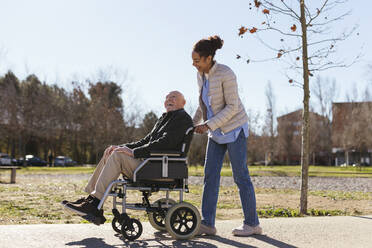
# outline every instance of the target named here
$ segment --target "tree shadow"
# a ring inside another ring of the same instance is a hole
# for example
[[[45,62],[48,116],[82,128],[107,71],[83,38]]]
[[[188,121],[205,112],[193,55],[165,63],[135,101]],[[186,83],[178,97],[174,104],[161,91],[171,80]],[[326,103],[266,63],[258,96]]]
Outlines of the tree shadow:
[[[372,220],[372,217],[362,216],[350,216],[353,217],[360,218]]]
[[[254,238],[261,241],[265,242],[275,247],[284,248],[295,248],[297,247],[272,238],[265,235],[253,235],[248,237]],[[217,241],[219,242],[227,245],[236,247],[249,248],[256,247],[246,244],[246,242],[242,243],[238,241],[225,238],[218,236],[206,236],[206,238]],[[243,239],[248,238],[246,237],[240,237]]]
[[[77,246],[85,248],[108,248],[117,247],[115,246],[109,245],[105,243],[105,241],[101,238],[87,238],[80,241],[76,241],[67,243],[64,245],[69,246]]]
[[[222,236],[204,236],[204,238],[206,238],[217,241],[224,244],[235,247],[244,248],[254,248],[257,246],[246,245],[248,244],[243,243],[233,240],[221,237]]]
[[[261,241],[265,242],[274,246],[274,247],[285,248],[295,248],[298,246],[294,246],[283,242],[276,239],[274,239],[265,235],[255,235],[251,237],[253,237]]]

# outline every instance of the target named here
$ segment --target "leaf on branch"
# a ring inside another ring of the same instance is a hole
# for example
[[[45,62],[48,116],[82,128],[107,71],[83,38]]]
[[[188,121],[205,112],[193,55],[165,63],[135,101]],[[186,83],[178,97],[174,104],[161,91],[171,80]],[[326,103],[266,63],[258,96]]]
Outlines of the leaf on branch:
[[[240,36],[247,32],[248,30],[248,28],[245,28],[243,25],[239,30],[239,34],[238,35]]]
[[[300,57],[296,57],[297,62],[299,59],[300,61]]]
[[[330,49],[333,49],[334,47],[333,43],[330,47]]]
[[[291,79],[290,78],[289,83],[293,83],[293,80]]]
[[[312,77],[313,75],[309,70],[308,75]]]
[[[319,16],[320,12],[320,11],[317,7],[316,11],[317,9],[317,13]]]
[[[257,8],[259,8],[261,4],[261,2],[257,0],[254,0],[255,6]]]
[[[291,25],[291,29],[294,33],[296,31],[297,27],[294,23],[292,27]]]
[[[236,58],[239,59],[242,57],[240,55],[236,55]]]
[[[265,20],[264,22],[260,23],[263,25],[266,24]]]
[[[280,51],[277,55],[277,58],[279,58],[283,55],[282,54]]]
[[[257,30],[258,29],[254,27],[248,31],[251,33],[255,33]]]
[[[246,62],[248,65],[250,62],[250,60],[248,58]]]
[[[263,14],[269,14],[271,12],[267,9],[265,9],[261,12],[263,12]]]

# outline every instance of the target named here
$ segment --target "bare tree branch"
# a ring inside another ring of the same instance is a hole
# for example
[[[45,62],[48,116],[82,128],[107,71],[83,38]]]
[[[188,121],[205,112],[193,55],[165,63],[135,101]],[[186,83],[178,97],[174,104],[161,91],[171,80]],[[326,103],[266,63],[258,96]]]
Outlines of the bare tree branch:
[[[323,10],[326,6],[328,2],[328,0],[325,0],[325,1],[321,7],[320,9],[317,9],[317,13],[314,17],[310,17],[309,22],[308,20],[307,26],[310,26],[313,20],[314,20],[321,14]],[[307,7],[306,8],[307,10]]]

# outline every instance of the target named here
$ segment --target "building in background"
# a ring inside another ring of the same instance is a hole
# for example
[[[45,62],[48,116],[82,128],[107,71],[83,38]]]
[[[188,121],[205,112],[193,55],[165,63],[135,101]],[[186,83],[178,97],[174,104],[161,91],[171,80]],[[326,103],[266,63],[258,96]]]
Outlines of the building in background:
[[[339,103],[333,103],[332,106],[333,119],[332,126],[332,150],[334,159],[334,163],[336,166],[345,165],[371,165],[372,141],[372,102],[341,102]]]
[[[277,160],[287,164],[301,164],[301,158],[302,124],[302,109],[283,115],[277,118],[278,144]],[[319,165],[329,165],[331,162],[331,141],[330,119],[313,112],[309,112],[310,128],[310,164]]]

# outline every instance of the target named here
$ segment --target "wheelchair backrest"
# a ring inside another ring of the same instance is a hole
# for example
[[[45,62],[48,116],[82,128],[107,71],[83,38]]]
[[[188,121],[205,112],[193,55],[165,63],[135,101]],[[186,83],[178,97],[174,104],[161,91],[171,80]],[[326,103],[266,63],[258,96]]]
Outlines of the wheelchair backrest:
[[[187,157],[187,156],[189,149],[193,136],[194,131],[194,127],[190,127],[186,132],[184,138],[182,148],[182,157]]]

